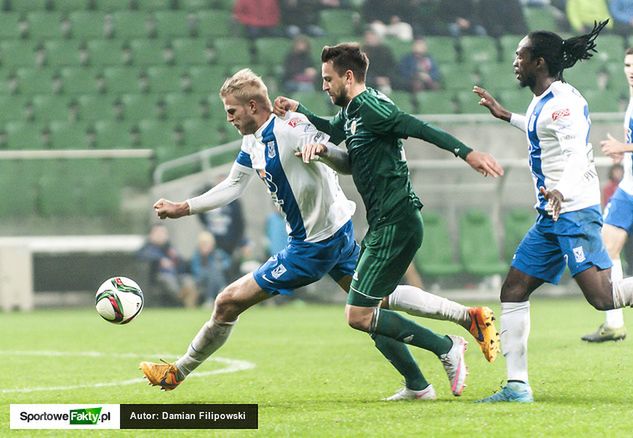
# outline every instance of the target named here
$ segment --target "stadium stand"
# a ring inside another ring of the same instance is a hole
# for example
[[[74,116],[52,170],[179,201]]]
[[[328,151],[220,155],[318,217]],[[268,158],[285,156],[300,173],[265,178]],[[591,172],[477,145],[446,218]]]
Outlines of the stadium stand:
[[[466,212],[460,217],[459,224],[459,240],[460,256],[466,272],[476,276],[483,277],[498,274],[505,274],[508,269],[508,264],[501,260],[499,249],[497,243],[496,233],[489,214],[479,210],[471,210]]]
[[[462,265],[456,261],[452,240],[445,220],[436,212],[425,211],[423,216],[425,231],[424,243],[416,254],[414,261],[416,267],[425,277],[440,277],[454,275],[463,271]]]
[[[516,249],[526,233],[534,223],[535,214],[534,210],[524,209],[514,209],[509,211],[505,214],[503,219],[504,231],[504,247],[503,259],[508,263],[510,263]]]

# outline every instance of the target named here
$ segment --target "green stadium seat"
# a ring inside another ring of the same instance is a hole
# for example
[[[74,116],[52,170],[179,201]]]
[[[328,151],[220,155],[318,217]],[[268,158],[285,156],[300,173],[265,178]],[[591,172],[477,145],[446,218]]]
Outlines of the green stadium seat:
[[[582,93],[588,89],[599,89],[598,73],[603,67],[601,63],[597,62],[597,60],[589,60],[591,61],[577,63],[573,68],[564,70],[563,75],[564,79],[576,88]]]
[[[93,0],[95,5],[95,10],[103,11],[109,13],[115,12],[117,11],[130,9],[131,5],[131,0]]]
[[[512,209],[504,215],[504,260],[509,263],[510,263],[517,247],[529,229],[534,224],[536,214],[534,210],[526,209]]]
[[[214,41],[215,54],[214,61],[216,64],[228,66],[240,65],[247,65],[251,64],[251,59],[250,46],[248,40],[241,38],[223,38]]]
[[[489,114],[489,111],[484,107],[479,104],[479,97],[469,90],[467,91],[458,91],[456,94],[456,99],[458,106],[459,112],[463,114]]]
[[[188,12],[182,11],[158,11],[154,13],[155,30],[158,38],[165,38],[188,37],[192,35],[193,29],[193,19]]]
[[[57,72],[51,69],[21,68],[15,71],[18,83],[18,89],[20,93],[33,95],[34,94],[48,94],[54,92],[53,79],[58,76]]]
[[[454,92],[450,90],[439,90],[437,91],[426,91],[417,93],[416,98],[418,104],[417,106],[419,114],[451,114],[456,112],[456,105],[454,101]]]
[[[129,44],[132,54],[132,62],[134,65],[141,66],[157,65],[166,64],[167,59],[166,52],[166,48],[170,45],[167,41],[160,40],[140,39],[130,40]]]
[[[93,159],[83,159],[79,160],[74,160],[70,163],[75,170],[72,170],[82,177],[81,206],[80,212],[90,217],[114,217],[119,213],[121,201],[121,179],[113,172],[112,168],[115,164],[113,160]]]
[[[334,43],[331,38],[327,37],[314,37],[310,39],[310,51],[313,59],[317,66],[320,65],[321,59],[321,54],[324,46],[329,45],[333,45]]]
[[[358,20],[358,13],[350,10],[335,9],[320,10],[320,24],[327,34],[334,37],[339,36],[346,36],[355,33],[355,24]]]
[[[47,94],[33,96],[32,102],[33,108],[33,116],[35,121],[42,122],[48,122],[54,120],[69,120],[69,109],[72,98],[64,96],[56,96]]]
[[[79,118],[84,121],[113,120],[116,118],[117,114],[115,110],[115,100],[119,99],[119,97],[115,96],[92,94],[85,94],[77,97],[77,100],[79,108]]]
[[[192,12],[196,12],[208,10],[213,8],[213,0],[179,0],[179,6],[181,10]]]
[[[394,37],[388,37],[390,38],[385,38],[384,42],[391,50],[394,56],[394,59],[398,62],[407,54],[411,53],[412,49],[412,42],[408,41],[404,41],[398,38]],[[437,60],[433,54],[432,56]]]
[[[443,64],[440,68],[442,79],[443,88],[449,90],[458,90],[471,89],[476,82],[474,73],[469,68],[465,68],[464,64]]]
[[[54,38],[64,38],[66,30],[62,27],[63,17],[62,13],[58,12],[40,11],[35,11],[26,14],[26,21],[28,25],[28,37],[35,40],[42,40]]]
[[[416,114],[416,108],[413,101],[413,95],[406,91],[393,91],[389,95],[390,99],[398,106],[401,111],[406,112],[410,114]]]
[[[103,11],[81,11],[74,11],[69,13],[69,18],[71,25],[71,34],[74,39],[84,40],[91,39],[98,39],[106,37],[105,31],[106,15]]]
[[[25,181],[25,167],[23,162],[17,161],[0,160],[0,187],[10,187],[12,190],[0,190],[0,218],[10,217],[21,219],[31,217],[36,207],[36,198],[37,194],[35,184],[31,181]]]
[[[137,93],[142,93],[140,81],[141,70],[136,67],[129,67],[120,66],[116,67],[108,67],[103,71],[107,93],[114,94]]]
[[[581,92],[584,98],[587,100],[590,113],[601,112],[614,112],[612,113],[620,112],[619,96],[617,92],[606,90],[600,90],[593,88],[595,89],[585,89]]]
[[[36,67],[36,52],[41,43],[29,40],[4,40],[0,42],[0,55],[3,68],[10,69],[21,67]]]
[[[184,70],[179,66],[170,67],[166,66],[153,66],[146,69],[149,86],[149,91],[153,93],[162,93],[180,91],[182,87]]]
[[[88,149],[89,147],[87,133],[87,124],[80,122],[72,122],[56,120],[49,123],[51,146],[54,149]]]
[[[64,160],[56,160],[48,163],[47,171],[40,177],[39,194],[38,202],[39,204],[39,211],[42,216],[47,218],[54,217],[67,217],[76,216],[77,206],[81,206],[82,196],[82,184],[80,184],[80,178],[72,173],[72,167]]]
[[[457,52],[455,44],[455,40],[453,37],[443,36],[429,36],[425,38],[427,44],[428,52],[437,62],[441,64],[457,62]]]
[[[113,173],[117,184],[124,186],[130,186],[146,190],[151,186],[153,165],[152,162],[145,158],[140,158],[136,159],[115,159],[113,163]]]
[[[512,90],[508,89],[499,91],[499,93],[495,93],[502,105],[512,112],[521,114],[525,113],[532,99],[532,94],[527,89],[518,89]]]
[[[45,11],[48,7],[48,0],[26,0],[28,1],[20,0],[15,0],[8,2],[11,11],[21,13],[27,13],[33,11]]]
[[[112,21],[115,37],[121,39],[125,39],[144,38],[151,37],[152,28],[149,15],[145,12],[135,11],[128,11],[120,10],[112,13]]]
[[[111,120],[99,120],[94,123],[95,141],[95,146],[100,149],[123,149],[136,147],[133,137],[131,133],[133,129],[136,125],[134,123]]]
[[[521,37],[514,35],[504,35],[499,38],[499,42],[501,54],[501,61],[508,63],[511,68],[513,62],[515,58],[517,47],[521,39]]]
[[[597,59],[603,62],[610,61],[618,61],[623,62],[625,46],[626,41],[621,35],[607,34],[605,35],[601,35],[596,48],[597,52],[589,62],[595,62]]]
[[[298,92],[292,94],[292,98],[298,101],[314,113],[321,116],[328,116],[333,114],[338,108],[333,105],[326,93],[314,91],[316,92]]]
[[[22,35],[22,31],[20,25],[20,14],[3,11],[0,14],[0,39],[19,39]]]
[[[226,37],[227,35],[231,35],[232,28],[234,24],[232,12],[219,10],[208,10],[204,11],[199,11],[196,15],[196,31],[199,37]]]
[[[111,40],[99,39],[88,41],[86,45],[89,57],[89,61],[90,65],[95,67],[116,66],[125,64],[126,60],[123,49],[124,43],[123,41],[116,39]]]
[[[77,94],[85,94],[100,93],[98,76],[100,73],[98,69],[79,67],[65,67],[60,70],[63,83],[63,92],[70,95]]]
[[[124,119],[130,122],[138,122],[144,119],[151,118],[157,118],[157,112],[158,104],[161,99],[160,96],[153,94],[126,94],[121,96],[121,100],[124,108]]]
[[[519,83],[516,78],[513,69],[512,64],[508,62],[503,62],[499,63],[482,63],[478,68],[481,79],[481,85],[486,88],[488,88],[493,91],[504,89],[516,89],[519,87]]]
[[[623,62],[610,61],[604,65],[605,71],[607,75],[607,86],[609,90],[615,91],[621,93],[628,94],[628,84],[623,72]]]
[[[0,94],[0,129],[2,128],[5,122],[12,121],[19,121],[25,119],[24,109],[26,104],[30,101],[30,96],[16,95],[4,95]]]
[[[75,40],[48,40],[44,42],[44,50],[46,54],[46,62],[47,66],[52,67],[75,66],[78,67],[84,63],[84,50],[82,42]]]
[[[84,10],[89,8],[93,0],[54,0],[53,4],[54,10],[66,13],[68,13],[79,10]]]
[[[213,58],[213,50],[211,45],[204,39],[176,38],[171,41],[176,65],[185,66],[209,64]]]
[[[226,71],[226,67],[222,66],[196,66],[189,69],[188,73],[191,81],[191,87],[193,92],[198,94],[205,93],[212,93],[216,94],[228,76]]]
[[[203,115],[201,109],[204,101],[208,107],[210,106],[207,95],[203,95],[188,93],[170,93],[165,95],[164,101],[165,101],[167,112],[167,117],[171,120],[178,120],[190,118],[201,118]]]
[[[292,48],[293,43],[292,40],[285,38],[259,38],[255,40],[255,45],[257,56],[257,62],[268,67],[268,70],[274,68],[278,71],[282,71],[285,58]]]
[[[523,9],[526,22],[530,31],[534,31],[543,30],[555,32],[559,31],[556,18],[557,10],[551,6],[548,5],[540,7],[525,7]]]
[[[7,136],[7,148],[17,150],[26,149],[43,149],[47,147],[42,134],[45,125],[20,121],[16,121],[14,122],[6,122],[5,129]]]
[[[182,122],[182,126],[184,131],[185,142],[189,151],[200,150],[217,144],[217,125],[210,120],[198,119],[187,119]]]
[[[478,276],[488,276],[498,274],[504,274],[508,269],[508,264],[501,260],[496,237],[491,219],[487,213],[477,210],[470,210],[461,216],[459,220],[460,237],[459,242],[461,260],[464,266],[466,272]]]
[[[438,213],[425,211],[423,213],[424,228],[425,230],[424,240],[414,259],[414,263],[417,270],[425,276],[437,277],[454,275],[463,271],[461,264],[455,261],[455,257],[451,235],[445,222]]]
[[[164,146],[175,145],[174,132],[175,123],[169,121],[152,119],[147,119],[145,120],[141,120],[138,124],[141,143],[141,147],[151,149],[160,146]]]
[[[160,11],[165,10],[172,9],[174,5],[174,0],[142,0],[137,2],[137,5],[140,10],[149,11]]]
[[[463,63],[479,64],[484,63],[497,62],[499,57],[496,40],[494,38],[485,36],[464,36],[459,39],[459,45],[461,49],[461,59]]]

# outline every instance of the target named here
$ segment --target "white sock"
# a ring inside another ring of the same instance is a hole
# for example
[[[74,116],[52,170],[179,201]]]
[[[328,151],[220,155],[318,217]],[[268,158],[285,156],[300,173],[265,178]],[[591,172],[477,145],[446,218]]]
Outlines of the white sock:
[[[605,311],[605,326],[612,328],[619,328],[624,326],[623,312],[621,308],[616,309]],[[623,279],[623,271],[622,264],[620,258],[616,259],[612,259],[613,266],[611,272],[611,280],[613,284]]]
[[[205,323],[194,338],[185,354],[176,361],[175,365],[179,372],[181,378],[185,378],[189,374],[225,343],[229,336],[233,327],[237,321],[229,322],[217,322],[213,317]]]
[[[432,294],[410,285],[399,285],[389,297],[389,307],[391,310],[402,311],[412,315],[435,319],[451,321],[461,325],[462,323],[471,320],[468,311],[468,307],[442,297]]]
[[[501,315],[501,332],[500,332],[502,352],[506,359],[507,375],[508,380],[519,380],[528,383],[528,363],[527,358],[528,342],[528,338],[530,330],[530,305],[529,301],[515,303],[515,302],[501,303],[502,312]]]

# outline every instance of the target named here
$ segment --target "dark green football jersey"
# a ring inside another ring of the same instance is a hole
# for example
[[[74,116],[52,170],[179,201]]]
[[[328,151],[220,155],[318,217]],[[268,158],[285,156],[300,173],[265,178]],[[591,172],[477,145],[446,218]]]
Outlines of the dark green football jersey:
[[[400,110],[388,97],[373,89],[369,88],[358,95],[331,120],[322,119],[300,105],[298,111],[304,113],[317,128],[329,134],[333,143],[339,143],[345,139],[354,181],[366,207],[368,224],[371,228],[397,221],[403,211],[422,208],[422,203],[412,189],[409,172],[401,139],[411,136],[427,140],[458,155],[466,156],[470,149],[448,134],[423,122]]]

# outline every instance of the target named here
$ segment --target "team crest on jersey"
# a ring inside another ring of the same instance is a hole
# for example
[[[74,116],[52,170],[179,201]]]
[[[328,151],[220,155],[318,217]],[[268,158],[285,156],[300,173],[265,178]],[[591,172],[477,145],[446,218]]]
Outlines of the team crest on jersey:
[[[552,115],[552,121],[555,121],[560,118],[566,117],[570,115],[570,110],[569,108],[565,108],[554,112]]]
[[[583,248],[582,246],[574,248],[573,247],[573,251],[576,263],[581,263],[585,261],[586,259]]]
[[[273,277],[273,278],[277,279],[283,275],[287,270],[283,264],[281,264],[272,270],[271,274]]]
[[[268,158],[274,158],[276,155],[275,146],[275,142],[273,141],[268,141],[266,147],[267,145],[267,150]]]

